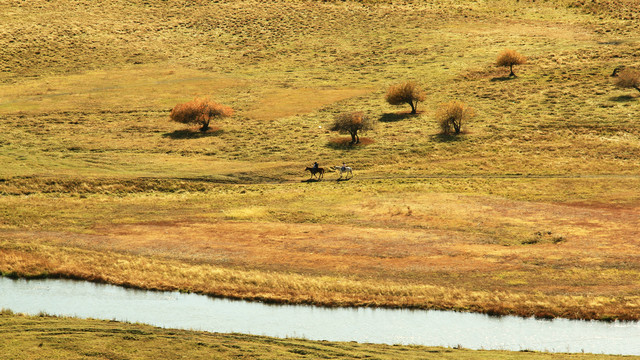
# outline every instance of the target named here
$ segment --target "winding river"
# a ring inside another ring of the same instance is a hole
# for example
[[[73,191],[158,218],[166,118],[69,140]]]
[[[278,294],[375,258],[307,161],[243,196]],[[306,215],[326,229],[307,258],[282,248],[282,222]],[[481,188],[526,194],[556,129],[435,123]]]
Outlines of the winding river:
[[[332,309],[309,306],[267,305],[262,303],[219,299],[193,294],[135,290],[109,285],[67,280],[17,280],[0,277],[0,307],[22,313],[35,314],[42,312],[58,315],[145,323],[161,327],[199,330],[227,333],[232,332],[281,337],[299,337],[313,340],[354,341],[365,343],[410,344],[451,347],[460,346],[472,349],[532,350],[558,352],[579,352],[632,355],[640,355],[640,322],[605,322],[568,320],[564,319],[546,320],[512,317],[493,317],[479,314],[442,311],[360,308],[344,308]]]

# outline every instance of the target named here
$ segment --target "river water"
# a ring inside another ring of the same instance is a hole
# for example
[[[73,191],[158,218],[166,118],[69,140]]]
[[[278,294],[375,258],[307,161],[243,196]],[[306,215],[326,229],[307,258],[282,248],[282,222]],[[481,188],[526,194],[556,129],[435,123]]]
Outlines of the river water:
[[[580,352],[614,354],[640,355],[640,322],[605,322],[568,320],[564,319],[546,320],[512,317],[493,317],[479,314],[444,311],[361,308],[327,308],[291,305],[268,305],[262,303],[219,299],[193,294],[136,290],[109,285],[67,280],[17,280],[0,277],[0,308],[28,314],[43,312],[47,314],[145,323],[166,328],[190,329],[226,333],[232,332],[279,337],[299,337],[313,340],[354,341],[365,343],[410,344],[451,347],[460,346],[472,349],[532,350],[558,352]]]

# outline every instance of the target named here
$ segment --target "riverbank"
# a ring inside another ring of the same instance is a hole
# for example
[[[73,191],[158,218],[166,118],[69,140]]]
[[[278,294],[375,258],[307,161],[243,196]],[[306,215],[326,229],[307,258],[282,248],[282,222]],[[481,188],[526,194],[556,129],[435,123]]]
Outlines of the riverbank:
[[[458,347],[476,350],[499,350],[518,351],[524,349],[535,351],[632,355],[640,355],[640,345],[628,340],[640,337],[640,327],[638,322],[600,322],[559,319],[554,320],[513,317],[500,317],[451,311],[434,311],[369,308],[331,308],[312,306],[292,306],[214,298],[196,294],[139,290],[82,281],[42,279],[37,280],[11,279],[0,277],[0,306],[17,312],[34,315],[43,312],[54,315],[131,322],[175,329],[192,329],[220,333],[238,333],[271,336],[282,338],[301,337],[311,340],[348,341],[363,343]]]
[[[27,316],[5,311],[0,312],[0,333],[2,337],[0,344],[0,358],[15,360],[28,360],[36,358],[77,359],[156,359],[160,358],[219,359],[299,359],[303,358],[354,359],[370,358],[381,359],[463,359],[472,360],[495,359],[540,359],[570,359],[593,360],[618,359],[631,357],[584,354],[557,354],[534,352],[479,351],[463,349],[414,346],[400,346],[303,340],[290,338],[284,339],[238,334],[221,334],[193,331],[162,329],[146,325],[48,316]]]

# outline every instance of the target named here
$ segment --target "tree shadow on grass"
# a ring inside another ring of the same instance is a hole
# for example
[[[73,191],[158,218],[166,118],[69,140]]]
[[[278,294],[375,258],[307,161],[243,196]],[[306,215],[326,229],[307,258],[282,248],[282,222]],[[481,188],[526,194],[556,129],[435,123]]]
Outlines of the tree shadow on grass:
[[[177,139],[194,139],[207,137],[218,136],[222,134],[223,130],[219,129],[211,129],[207,131],[203,132],[198,130],[188,129],[182,130],[176,130],[172,132],[161,135],[166,138]]]
[[[457,142],[462,140],[461,135],[463,134],[454,135],[456,134],[448,134],[438,133],[440,134],[431,135],[432,140],[434,141],[446,143],[451,142]]]
[[[374,143],[375,141],[369,138],[365,137],[360,137],[360,142],[356,144],[351,144],[351,137],[338,137],[332,139],[328,141],[327,147],[338,150],[351,150],[361,148],[364,146]]]
[[[491,82],[497,82],[508,81],[518,78],[514,76],[513,77],[509,76],[501,76],[499,77],[495,77],[490,79]]]
[[[637,98],[631,95],[619,95],[621,96],[617,96],[609,98],[610,101],[619,102],[628,102],[637,101]]]
[[[379,119],[380,122],[393,122],[400,121],[405,119],[419,116],[422,112],[415,113],[417,114],[412,114],[409,112],[403,112],[399,113],[386,113],[382,115]]]

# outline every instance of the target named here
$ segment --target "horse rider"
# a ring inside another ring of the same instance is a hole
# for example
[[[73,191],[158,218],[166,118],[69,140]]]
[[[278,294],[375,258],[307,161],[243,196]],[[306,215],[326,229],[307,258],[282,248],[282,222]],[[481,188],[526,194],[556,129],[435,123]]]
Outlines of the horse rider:
[[[342,172],[346,171],[346,164],[347,163],[343,162],[341,169]]]
[[[319,166],[318,162],[314,162],[313,166],[313,170],[316,171],[318,170]]]

